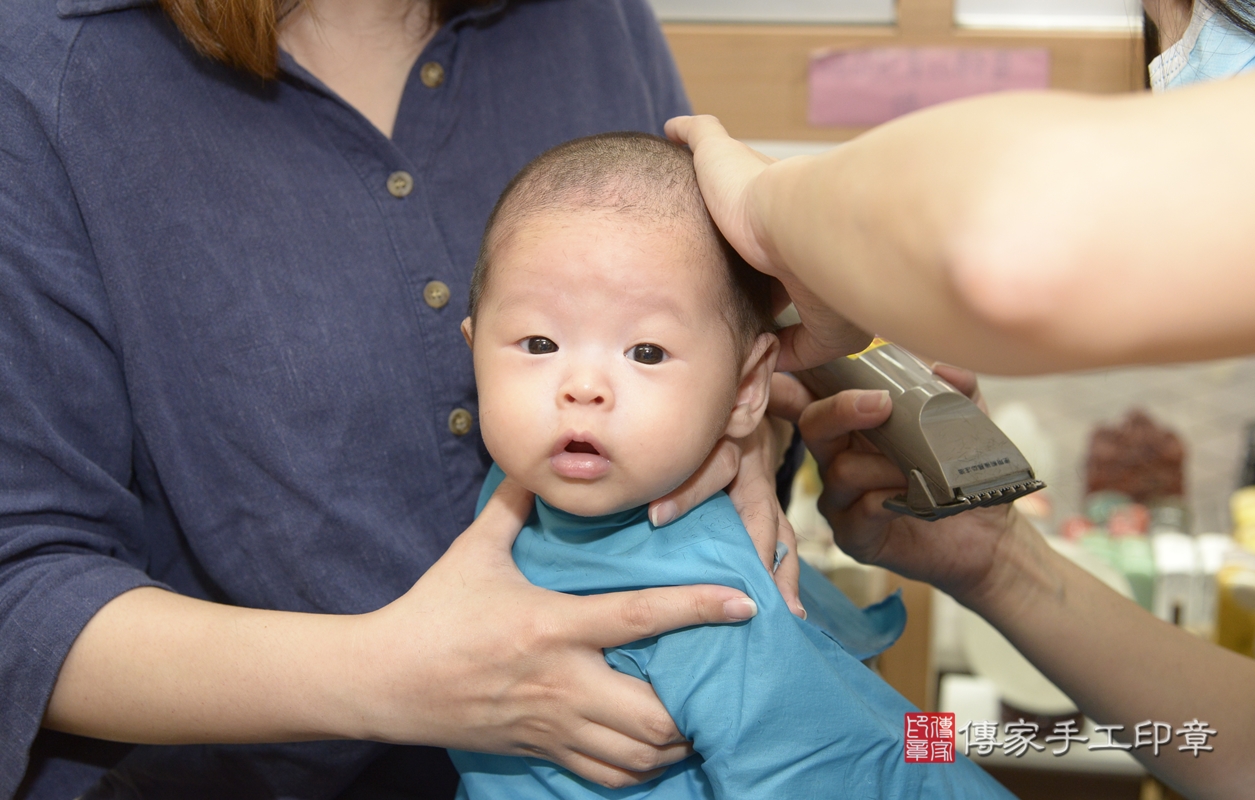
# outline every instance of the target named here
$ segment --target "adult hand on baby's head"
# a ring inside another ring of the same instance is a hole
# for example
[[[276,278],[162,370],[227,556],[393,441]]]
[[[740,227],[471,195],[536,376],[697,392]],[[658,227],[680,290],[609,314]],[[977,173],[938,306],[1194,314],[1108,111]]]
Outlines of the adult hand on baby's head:
[[[743,620],[754,615],[754,605],[742,592],[722,586],[681,586],[581,597],[541,589],[529,583],[514,565],[510,547],[532,509],[533,495],[506,478],[476,520],[405,596],[364,618],[364,633],[355,640],[361,685],[345,689],[370,700],[356,738],[398,742],[418,742],[459,749],[545,758],[602,785],[617,787],[639,783],[692,753],[649,684],[610,669],[602,650],[682,627]]]
[[[775,160],[730,137],[718,119],[709,115],[674,117],[665,124],[665,132],[670,139],[689,146],[693,153],[695,169],[704,200],[714,220],[730,244],[756,269],[777,277],[780,267],[776,253],[761,224],[760,210],[754,203],[753,184]]]
[[[754,190],[770,176],[769,169],[776,161],[731,138],[715,117],[704,115],[672,118],[666,125],[666,134],[675,141],[688,144],[692,151],[699,185],[712,217],[731,245],[755,268],[778,279],[799,312],[802,323],[780,332],[781,352],[778,370],[789,371],[816,366],[834,358],[862,350],[871,341],[871,336],[828,307],[794,276],[771,237],[764,221],[767,211],[764,205],[768,193]]]
[[[792,426],[769,414],[764,416],[753,433],[742,439],[723,438],[698,470],[677,489],[650,504],[649,517],[657,527],[678,518],[719,491],[726,489],[746,528],[765,567],[770,570],[774,563],[777,544],[784,543],[788,550],[773,573],[775,582],[791,611],[802,618],[806,616],[798,595],[799,566],[793,529],[779,503],[775,478],[792,438]]]
[[[843,551],[860,562],[881,566],[912,579],[928,582],[966,603],[989,584],[998,552],[1012,526],[1012,508],[1008,505],[977,509],[932,522],[898,514],[882,507],[885,500],[904,491],[907,482],[899,469],[857,432],[881,425],[891,413],[891,402],[884,391],[848,390],[818,401],[791,376],[776,374],[772,389],[773,396],[789,399],[806,445],[817,461],[823,485],[818,507],[833,528],[835,541]],[[975,373],[945,365],[937,365],[933,371],[980,404]]]

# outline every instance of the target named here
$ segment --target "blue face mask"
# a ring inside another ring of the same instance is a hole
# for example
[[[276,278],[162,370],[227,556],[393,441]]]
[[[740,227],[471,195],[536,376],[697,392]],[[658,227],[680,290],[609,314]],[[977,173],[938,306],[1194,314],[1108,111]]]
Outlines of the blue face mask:
[[[1230,77],[1255,68],[1255,36],[1236,25],[1204,0],[1194,0],[1190,23],[1182,39],[1165,50],[1149,64],[1149,72],[1153,91],[1159,92],[1198,82]]]

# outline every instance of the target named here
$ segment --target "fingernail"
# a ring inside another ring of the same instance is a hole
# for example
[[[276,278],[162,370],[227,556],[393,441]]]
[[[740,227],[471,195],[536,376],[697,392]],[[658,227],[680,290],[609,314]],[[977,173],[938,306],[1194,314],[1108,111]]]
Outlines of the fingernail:
[[[871,413],[879,411],[883,409],[889,400],[889,396],[887,390],[874,390],[861,392],[854,401],[854,408],[861,413]]]
[[[792,612],[802,620],[806,620],[808,616],[804,607],[800,603],[796,603],[791,606]]]
[[[678,509],[676,505],[673,501],[664,501],[651,508],[649,514],[651,523],[655,527],[661,527],[673,521],[676,517]]]
[[[751,599],[747,597],[742,597],[725,601],[723,606],[725,613],[730,620],[745,620],[753,618],[757,614],[758,610],[756,603]]]

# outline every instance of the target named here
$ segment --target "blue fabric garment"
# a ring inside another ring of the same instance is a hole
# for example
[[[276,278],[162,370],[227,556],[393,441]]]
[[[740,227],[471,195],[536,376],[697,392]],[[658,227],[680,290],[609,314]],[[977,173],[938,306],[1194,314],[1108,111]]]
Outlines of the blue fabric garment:
[[[6,0],[0,4],[0,799],[14,795],[60,665],[79,630],[104,603],[132,587],[161,584],[188,595],[252,607],[352,614],[381,607],[408,590],[470,520],[488,461],[476,429],[461,437],[449,431],[452,410],[477,410],[470,354],[458,329],[484,221],[507,180],[539,152],[570,138],[611,130],[661,131],[664,120],[689,108],[664,41],[644,0],[551,0],[498,4],[448,22],[428,44],[407,84],[391,141],[286,56],[280,79],[267,84],[198,57],[155,6],[135,0]],[[166,798],[333,798],[389,749],[379,744],[338,742],[266,747],[135,748],[100,796]],[[71,752],[48,739],[30,773],[26,797],[76,797],[111,758]],[[413,191],[401,199],[388,193],[387,178],[398,170],[413,176]],[[422,296],[433,279],[448,284],[452,301],[435,309]],[[418,79],[422,63],[443,64],[444,84],[430,89]]]
[[[824,576],[805,562],[801,562],[799,581],[799,596],[807,613],[807,621],[828,633],[854,658],[864,661],[884,651],[900,637],[906,625],[906,611],[899,591],[864,609],[860,609]]]
[[[1205,0],[1194,0],[1190,22],[1181,40],[1170,45],[1149,64],[1149,71],[1152,89],[1157,93],[1196,83],[1232,77],[1255,69],[1255,35],[1237,25]]]
[[[951,764],[909,764],[904,761],[904,713],[916,710],[826,630],[792,616],[761,562],[730,500],[721,493],[660,531],[649,524],[644,507],[596,519],[571,515],[537,500],[536,510],[514,544],[514,560],[530,582],[560,591],[582,594],[691,583],[714,583],[739,587],[757,602],[760,614],[745,623],[691,627],[606,651],[606,659],[615,669],[650,682],[680,730],[693,743],[696,754],[644,785],[620,790],[604,789],[542,760],[449,751],[463,779],[458,797],[467,800],[523,800],[597,798],[776,800],[783,798],[902,798],[1009,799],[1012,795],[962,754]],[[829,602],[840,593],[830,586],[808,611],[819,612],[838,630],[901,632],[900,622],[878,610],[866,618],[848,601]],[[504,476],[494,465],[481,496],[481,507]]]

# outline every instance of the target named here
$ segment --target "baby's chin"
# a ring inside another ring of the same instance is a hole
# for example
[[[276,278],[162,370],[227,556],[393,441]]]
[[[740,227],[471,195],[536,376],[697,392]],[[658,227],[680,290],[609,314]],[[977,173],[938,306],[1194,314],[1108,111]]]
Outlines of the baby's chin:
[[[643,506],[667,494],[680,484],[670,485],[628,486],[612,481],[599,480],[586,482],[578,481],[541,482],[547,484],[529,488],[549,505],[571,514],[584,517],[595,517],[618,513]]]
[[[551,507],[580,517],[596,517],[619,513],[646,505],[674,491],[696,470],[677,464],[678,470],[654,470],[655,474],[643,475],[618,469],[599,478],[584,480],[561,477],[551,472],[546,463],[530,469],[530,465],[503,464],[498,460],[498,465],[509,475]],[[522,467],[512,472],[513,465]]]
[[[597,517],[613,514],[643,506],[657,497],[627,498],[607,498],[607,493],[590,486],[577,488],[567,487],[561,490],[536,492],[550,506],[573,515],[585,517]]]

